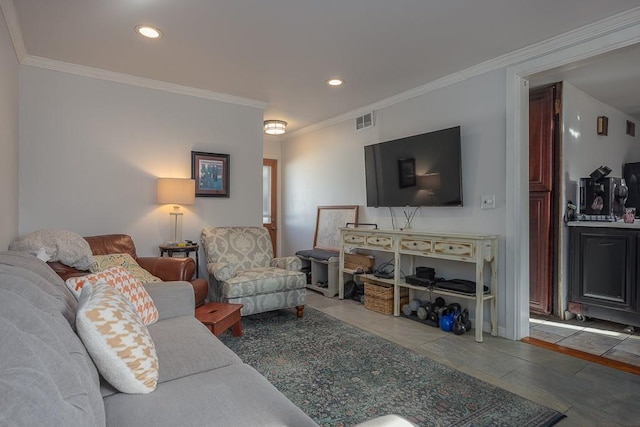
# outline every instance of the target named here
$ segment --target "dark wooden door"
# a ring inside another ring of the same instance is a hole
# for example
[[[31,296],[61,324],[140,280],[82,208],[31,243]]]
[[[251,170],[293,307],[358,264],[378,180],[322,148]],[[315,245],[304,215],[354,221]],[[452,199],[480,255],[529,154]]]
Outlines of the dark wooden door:
[[[560,106],[560,83],[530,91],[529,112],[530,117],[529,128],[529,185],[530,219],[530,312],[546,315],[551,313],[553,308],[554,282],[553,276],[556,242],[555,222],[557,209],[556,197],[558,150],[558,129]]]

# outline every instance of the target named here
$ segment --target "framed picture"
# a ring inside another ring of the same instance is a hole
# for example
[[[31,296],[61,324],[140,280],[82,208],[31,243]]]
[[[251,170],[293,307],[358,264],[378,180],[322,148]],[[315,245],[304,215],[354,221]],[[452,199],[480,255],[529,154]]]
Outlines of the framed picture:
[[[192,151],[192,179],[195,179],[196,188],[195,193],[195,197],[230,197],[229,162],[230,156],[227,154],[221,154]]]
[[[416,186],[415,160],[416,158],[411,158],[407,159],[398,159],[399,183],[399,187],[403,188]]]
[[[314,249],[321,249],[339,251],[340,233],[339,228],[345,227],[349,224],[357,223],[358,217],[358,205],[348,205],[346,206],[318,206],[316,228],[314,238]]]

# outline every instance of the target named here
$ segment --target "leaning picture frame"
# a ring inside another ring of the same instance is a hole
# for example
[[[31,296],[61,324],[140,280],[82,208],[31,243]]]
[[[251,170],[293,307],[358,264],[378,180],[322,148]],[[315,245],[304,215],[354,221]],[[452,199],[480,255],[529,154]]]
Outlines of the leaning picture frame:
[[[192,169],[192,177],[195,181],[195,197],[230,197],[230,167],[229,163],[230,157],[228,154],[223,154],[191,151]]]
[[[326,250],[339,251],[340,243],[340,228],[345,227],[349,224],[357,223],[358,219],[358,205],[342,205],[340,206],[318,206],[317,211],[316,227],[313,245],[314,249],[322,249]]]

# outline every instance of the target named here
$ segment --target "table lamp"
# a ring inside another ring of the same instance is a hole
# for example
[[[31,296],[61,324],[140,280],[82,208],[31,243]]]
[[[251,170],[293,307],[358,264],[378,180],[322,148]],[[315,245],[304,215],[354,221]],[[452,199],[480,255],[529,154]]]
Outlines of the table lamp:
[[[195,203],[195,180],[191,179],[175,178],[158,178],[157,185],[157,204],[172,204],[174,210],[169,214],[173,216],[173,222],[171,242],[175,244],[182,241],[182,218],[183,214],[180,210],[180,205],[191,205]]]

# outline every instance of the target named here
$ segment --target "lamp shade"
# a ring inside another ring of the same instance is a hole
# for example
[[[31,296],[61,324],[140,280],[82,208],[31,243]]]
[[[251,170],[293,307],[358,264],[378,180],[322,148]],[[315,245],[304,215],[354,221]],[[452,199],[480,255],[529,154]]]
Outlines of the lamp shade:
[[[191,205],[195,203],[195,180],[191,179],[175,178],[158,178],[157,185],[157,204],[163,204],[186,205]]]
[[[441,177],[439,173],[427,173],[423,175],[418,175],[418,184],[421,189],[432,190],[436,190],[440,188],[441,184]]]

